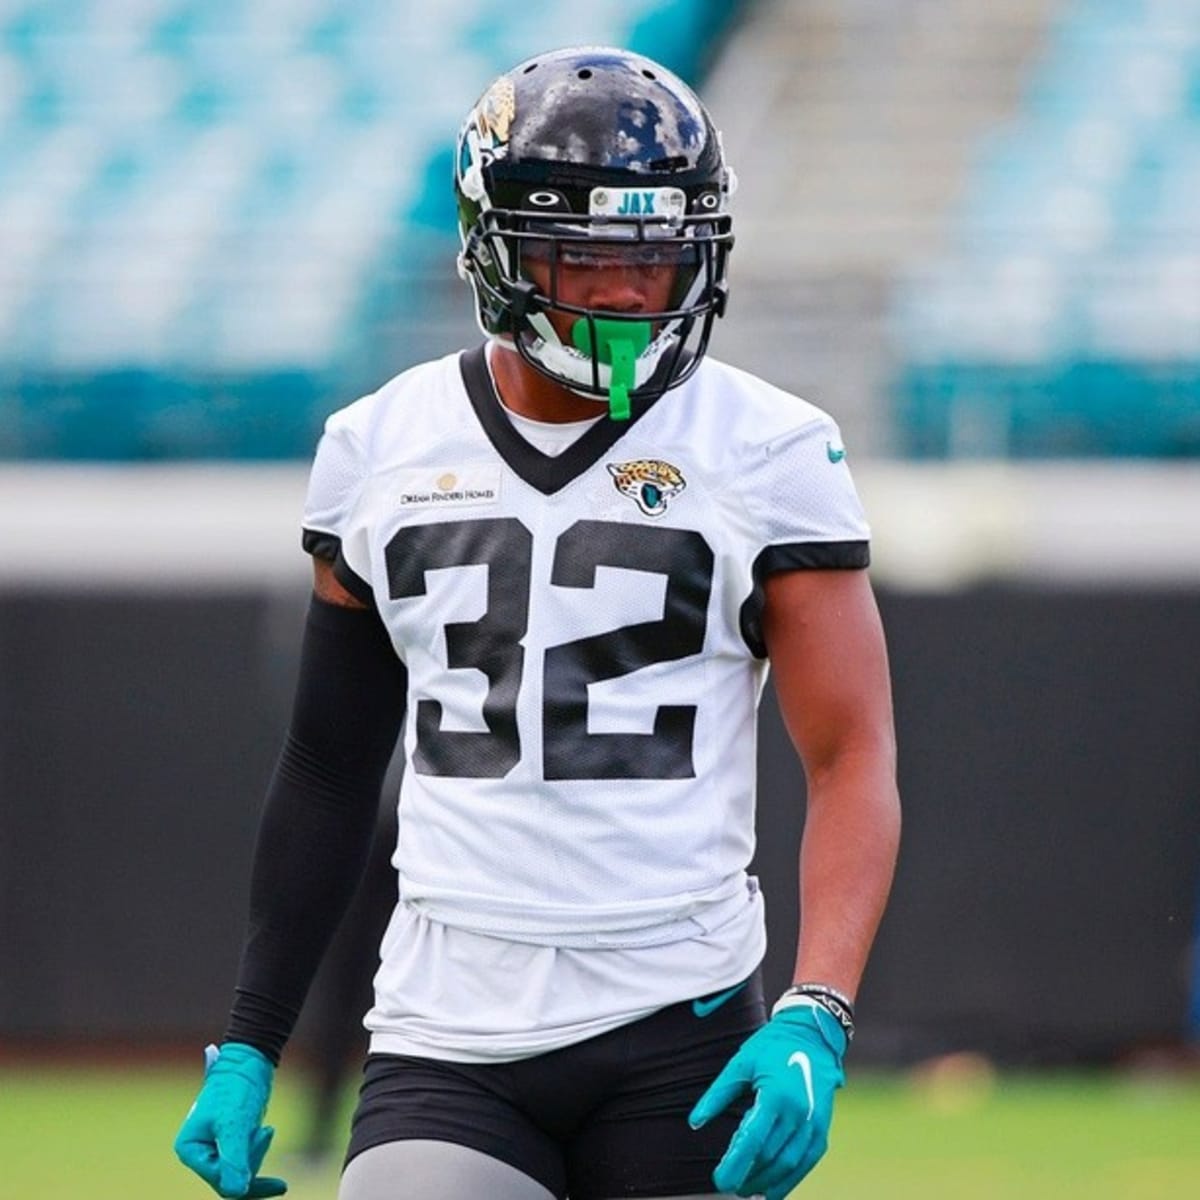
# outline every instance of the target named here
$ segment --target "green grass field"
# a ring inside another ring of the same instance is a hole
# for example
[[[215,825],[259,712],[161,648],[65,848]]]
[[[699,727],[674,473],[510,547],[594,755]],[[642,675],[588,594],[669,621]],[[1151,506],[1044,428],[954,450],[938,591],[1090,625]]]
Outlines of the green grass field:
[[[1200,1080],[1105,1076],[995,1077],[969,1069],[946,1078],[855,1077],[839,1099],[831,1153],[796,1195],[807,1200],[994,1200],[1176,1200],[1200,1195]],[[18,1200],[204,1200],[213,1194],[176,1164],[169,1146],[192,1097],[198,1074],[171,1068],[142,1069],[123,1074],[108,1069],[74,1070],[0,1067],[0,1195]],[[295,1152],[305,1121],[304,1094],[283,1070],[270,1116],[280,1132],[267,1164],[290,1181],[293,1200],[333,1200],[337,1170],[303,1168]]]

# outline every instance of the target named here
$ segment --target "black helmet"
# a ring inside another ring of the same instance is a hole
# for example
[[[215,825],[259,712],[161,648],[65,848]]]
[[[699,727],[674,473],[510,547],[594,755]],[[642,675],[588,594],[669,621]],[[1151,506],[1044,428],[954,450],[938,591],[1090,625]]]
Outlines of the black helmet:
[[[704,106],[686,84],[654,61],[620,49],[581,46],[532,57],[495,80],[469,114],[458,141],[455,182],[461,240],[460,273],[473,285],[478,323],[487,335],[509,341],[534,368],[582,395],[611,401],[615,416],[627,411],[627,393],[653,397],[686,379],[705,353],[714,317],[725,311],[727,257],[733,239],[726,201],[735,186],[716,131]],[[674,266],[675,274],[668,308],[651,314],[595,310],[563,302],[556,294],[557,264],[605,254],[633,255],[633,261]],[[570,346],[560,339],[545,314],[549,307],[577,315]],[[521,266],[535,255],[550,264],[548,290],[540,291]]]

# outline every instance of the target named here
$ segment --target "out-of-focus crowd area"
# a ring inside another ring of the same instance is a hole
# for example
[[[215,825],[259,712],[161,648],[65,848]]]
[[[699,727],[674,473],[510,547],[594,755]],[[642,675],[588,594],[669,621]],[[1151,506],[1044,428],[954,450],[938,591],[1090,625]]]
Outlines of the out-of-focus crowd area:
[[[436,17],[418,3],[251,0],[3,0],[0,24],[0,456],[12,460],[290,459],[307,457],[324,414],[408,364],[472,338],[465,293],[454,277],[455,232],[448,179],[451,143],[465,109],[494,73],[538,48],[581,41],[622,43],[655,54],[698,84],[710,101],[741,179],[731,312],[714,349],[835,408],[860,451],[895,458],[1196,455],[1200,438],[1200,6],[1193,0],[918,0],[596,1],[582,14],[556,4],[507,5],[469,0]]]

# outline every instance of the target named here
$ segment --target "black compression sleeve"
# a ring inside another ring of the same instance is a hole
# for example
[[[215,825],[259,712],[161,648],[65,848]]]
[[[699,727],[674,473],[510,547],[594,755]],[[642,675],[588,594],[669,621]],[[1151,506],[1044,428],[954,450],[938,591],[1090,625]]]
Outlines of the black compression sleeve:
[[[380,790],[404,716],[406,671],[393,649],[377,612],[333,606],[314,597],[309,608],[290,729],[267,792],[254,855],[248,930],[226,1039],[252,1044],[277,1063],[324,952],[363,874],[376,822]]]

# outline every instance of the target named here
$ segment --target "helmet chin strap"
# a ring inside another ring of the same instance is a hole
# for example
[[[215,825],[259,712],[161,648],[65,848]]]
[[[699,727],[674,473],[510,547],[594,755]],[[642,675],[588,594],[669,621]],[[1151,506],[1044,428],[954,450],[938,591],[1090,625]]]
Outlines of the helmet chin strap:
[[[650,321],[619,321],[600,318],[579,318],[571,328],[572,340],[576,349],[610,368],[609,395],[609,415],[614,420],[628,420],[631,414],[630,392],[635,386],[636,360],[649,346],[652,330]]]
[[[678,337],[669,324],[654,335],[652,322],[580,317],[571,327],[571,344],[563,344],[544,312],[523,313],[525,320],[539,341],[521,349],[549,375],[577,394],[600,403],[605,401],[593,389],[597,374],[609,393],[609,406],[613,419],[628,419],[630,412],[630,393],[651,378],[663,354],[669,352]],[[596,329],[597,353],[592,353],[592,337],[589,326]]]

